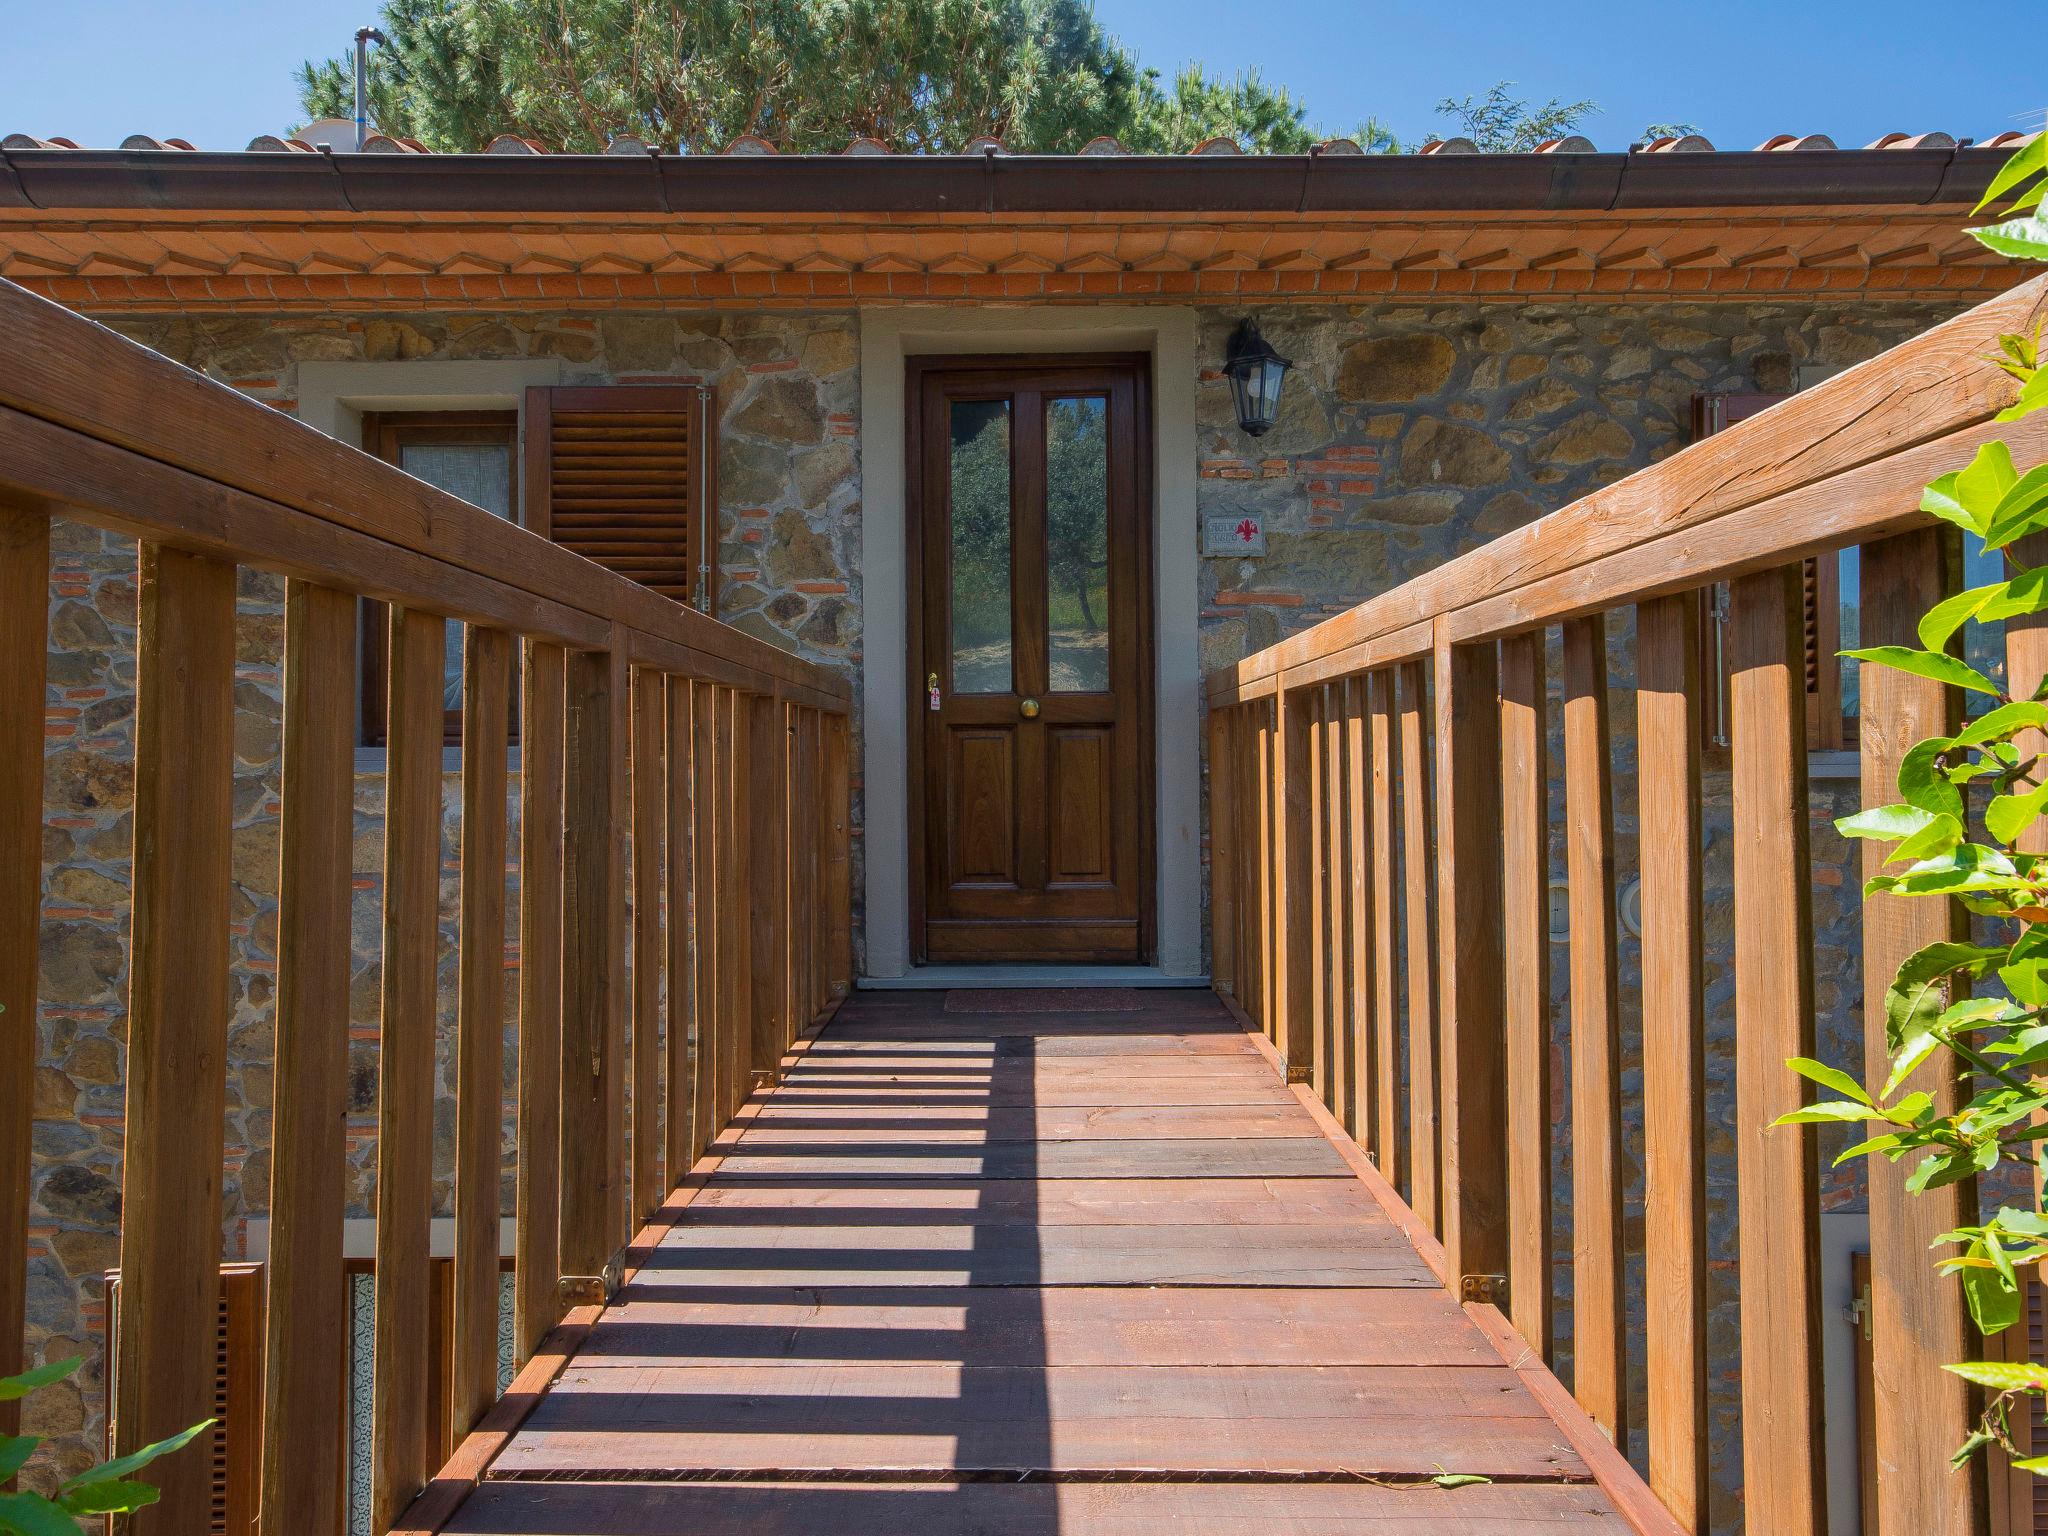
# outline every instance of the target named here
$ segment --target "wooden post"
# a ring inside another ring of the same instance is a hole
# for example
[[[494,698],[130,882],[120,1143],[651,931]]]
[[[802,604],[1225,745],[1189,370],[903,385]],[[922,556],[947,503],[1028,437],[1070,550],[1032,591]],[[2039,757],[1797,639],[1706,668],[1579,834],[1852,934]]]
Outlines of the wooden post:
[[[1776,1536],[1811,1536],[1826,1529],[1822,1414],[1816,1137],[1771,1126],[1774,1119],[1808,1101],[1801,1081],[1784,1064],[1788,1057],[1814,1054],[1804,679],[1799,570],[1797,565],[1733,581],[1729,633],[1735,916],[1736,1116],[1742,1358],[1764,1366],[1743,1371],[1741,1396],[1747,1523]]]
[[[749,892],[750,822],[748,803],[755,786],[748,767],[751,737],[749,696],[736,690],[725,690],[718,716],[722,871],[720,878],[719,942],[724,1054],[721,1063],[721,1099],[718,1129],[729,1124],[751,1092],[751,1054],[753,1022]]]
[[[1444,637],[1440,620],[1435,650],[1436,708],[1440,1025],[1443,1130],[1442,1229],[1448,1277],[1463,1300],[1496,1300],[1507,1269],[1504,1002],[1502,975],[1501,778],[1498,660],[1495,642],[1453,646]]]
[[[602,1276],[620,1240],[626,1194],[623,1177],[624,891],[623,824],[628,680],[624,633],[615,633],[611,651],[572,653],[567,668],[562,1095],[562,1266],[569,1276]]]
[[[470,625],[464,637],[461,858],[454,1254],[450,1415],[453,1438],[459,1442],[497,1400],[502,1121],[503,1113],[506,864],[511,638],[502,631]]]
[[[1626,1384],[1625,1261],[1622,1229],[1620,1039],[1607,644],[1604,614],[1568,620],[1564,626],[1564,730],[1567,865],[1570,943],[1573,1230],[1573,1385],[1576,1399],[1617,1444],[1626,1444]]]
[[[33,1091],[38,1054],[37,973],[41,880],[49,567],[49,521],[39,513],[0,510],[0,1377],[18,1373],[25,1363],[26,1253],[33,1122]],[[18,1424],[19,1400],[0,1404],[0,1435],[13,1434]]]
[[[853,974],[851,907],[851,788],[850,725],[846,716],[838,714],[827,717],[825,743],[825,788],[829,826],[825,919],[828,931],[828,983],[833,1000],[843,999],[851,990]]]
[[[1256,1017],[1266,1037],[1277,1042],[1280,1005],[1278,985],[1281,968],[1278,959],[1281,891],[1276,873],[1278,846],[1276,808],[1279,798],[1276,781],[1276,755],[1278,694],[1272,699],[1255,703],[1256,717],[1250,745],[1254,754],[1257,898],[1254,931],[1259,967],[1259,1007]]]
[[[1515,1327],[1543,1359],[1551,1357],[1552,1301],[1552,1210],[1550,1158],[1554,1129],[1550,1102],[1548,761],[1545,634],[1537,629],[1500,641],[1503,802],[1502,860],[1507,1106],[1509,1258],[1509,1315]]]
[[[1374,984],[1371,952],[1377,925],[1371,904],[1371,871],[1376,856],[1368,813],[1365,677],[1352,677],[1341,684],[1342,737],[1340,759],[1347,852],[1343,877],[1347,912],[1346,953],[1341,964],[1347,996],[1347,1015],[1351,1029],[1349,1075],[1351,1096],[1346,1129],[1362,1148],[1372,1143],[1373,1096],[1375,1089],[1376,1016],[1372,1004]]]
[[[1323,914],[1318,972],[1322,978],[1324,1002],[1318,1025],[1326,1038],[1324,1102],[1341,1125],[1351,1122],[1350,1062],[1352,1033],[1348,963],[1348,870],[1353,856],[1349,845],[1342,766],[1343,700],[1344,685],[1341,680],[1319,688],[1320,728],[1317,754],[1321,780],[1317,817],[1322,856],[1318,872]]]
[[[515,1296],[515,1353],[524,1361],[560,1317],[560,1124],[562,1056],[563,800],[566,654],[560,646],[530,641],[525,643],[521,715],[520,1024]]]
[[[1330,919],[1325,872],[1333,859],[1327,810],[1330,788],[1323,749],[1326,689],[1319,684],[1303,690],[1291,706],[1302,716],[1299,755],[1291,760],[1290,804],[1300,817],[1299,839],[1290,828],[1289,863],[1296,878],[1290,882],[1289,934],[1298,932],[1303,946],[1290,954],[1290,976],[1302,995],[1307,1035],[1308,1079],[1319,1099],[1328,1107],[1332,1091],[1332,1001],[1329,987]]]
[[[691,1170],[699,1140],[693,1124],[692,1057],[690,1039],[697,1011],[693,961],[694,819],[692,683],[688,678],[673,676],[666,678],[665,773],[667,1027],[665,1114],[666,1183],[671,1190]]]
[[[233,566],[145,544],[140,556],[130,982],[114,1446],[120,1456],[211,1417],[215,1403],[225,1099],[236,571]],[[150,1469],[162,1500],[130,1521],[137,1534],[203,1532],[211,1515],[211,1432]]]
[[[1440,1016],[1437,934],[1437,890],[1431,834],[1432,808],[1426,662],[1406,663],[1397,668],[1399,752],[1398,778],[1403,823],[1402,854],[1405,930],[1409,1084],[1408,1127],[1411,1206],[1430,1231],[1442,1234],[1439,1218],[1441,1155],[1438,1116]]]
[[[660,1206],[665,1192],[662,1185],[660,1006],[662,967],[662,834],[664,791],[661,760],[665,729],[665,690],[662,675],[644,668],[634,671],[631,682],[632,948],[631,983],[631,1208],[634,1228]]]
[[[748,891],[752,993],[751,1025],[742,1066],[744,1095],[755,1071],[774,1073],[782,1053],[783,1021],[791,1004],[788,945],[791,937],[788,846],[791,769],[787,705],[778,695],[748,698],[744,720],[748,736],[750,775],[743,785],[749,838]]]
[[[1872,1376],[1878,1502],[1876,1530],[1883,1536],[1935,1531],[1967,1536],[1988,1530],[1989,1509],[1981,1462],[1955,1474],[1946,1472],[1946,1458],[1974,1424],[1970,1387],[1942,1368],[1950,1362],[1984,1358],[1957,1279],[1939,1274],[1932,1262],[1941,1233],[1979,1220],[1974,1179],[1911,1195],[1904,1186],[1913,1164],[1869,1159]],[[1958,587],[1960,557],[1954,534],[1931,528],[1864,546],[1861,553],[1863,645],[1917,645],[1916,619]],[[1881,805],[1896,800],[1899,764],[1908,749],[1927,736],[1955,734],[1962,714],[1956,689],[1874,665],[1861,671],[1860,746],[1864,805]],[[1881,1083],[1889,1074],[1884,997],[1901,962],[1927,944],[1969,938],[1968,915],[1959,902],[1878,895],[1866,898],[1863,910],[1866,1081]],[[1935,1114],[1952,1114],[1963,1099],[1954,1056],[1944,1050],[1918,1070],[1912,1084],[1935,1095]],[[1889,847],[1864,843],[1864,876],[1881,873]],[[2014,697],[2029,697],[2041,671],[2011,673]]]
[[[1237,844],[1234,800],[1235,774],[1233,727],[1237,712],[1234,708],[1212,707],[1207,718],[1209,789],[1211,978],[1215,989],[1238,997],[1241,993],[1237,970]]]
[[[1374,911],[1372,999],[1374,1046],[1375,1112],[1374,1153],[1380,1173],[1397,1189],[1406,1181],[1406,1140],[1402,1134],[1400,1023],[1400,969],[1396,946],[1396,905],[1395,728],[1392,674],[1382,669],[1367,676],[1371,838],[1372,847],[1371,902]]]
[[[1639,809],[1642,951],[1646,1230],[1657,1237],[1645,1243],[1646,1322],[1650,1486],[1683,1528],[1705,1530],[1708,1510],[1706,1161],[1706,1102],[1703,947],[1699,593],[1688,593],[1646,602],[1637,608]]]
[[[438,1433],[429,1394],[430,1362],[420,1346],[421,1323],[429,1309],[439,902],[445,622],[435,615],[394,606],[390,611],[383,933],[382,1015],[380,1031],[371,1524],[378,1530],[394,1521],[438,1466]]]
[[[307,1536],[340,1536],[345,1494],[342,1438],[333,1433],[337,1387],[349,1370],[348,1281],[343,1269],[346,1168],[345,1131],[351,938],[354,713],[357,599],[347,593],[296,580],[287,584],[273,1134],[264,1355],[262,1508],[301,1511]]]

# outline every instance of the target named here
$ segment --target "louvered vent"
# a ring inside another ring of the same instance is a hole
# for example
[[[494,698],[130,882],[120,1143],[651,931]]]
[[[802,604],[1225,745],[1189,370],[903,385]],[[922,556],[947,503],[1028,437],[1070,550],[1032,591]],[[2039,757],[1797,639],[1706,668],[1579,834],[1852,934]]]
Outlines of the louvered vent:
[[[535,390],[528,395],[528,464],[545,473],[529,476],[530,493],[545,507],[545,521],[530,515],[529,521],[565,547],[682,603],[695,603],[707,574],[702,570],[709,463],[704,461],[705,391],[684,386],[619,386]]]

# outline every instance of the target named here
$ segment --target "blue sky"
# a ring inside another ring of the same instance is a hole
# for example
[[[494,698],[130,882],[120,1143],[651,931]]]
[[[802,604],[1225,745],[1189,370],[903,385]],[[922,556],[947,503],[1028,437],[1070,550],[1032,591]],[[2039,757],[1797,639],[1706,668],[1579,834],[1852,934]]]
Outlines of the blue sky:
[[[1691,121],[1722,148],[1750,148],[1775,131],[1826,132],[1846,147],[1886,132],[1940,130],[1980,139],[2007,128],[2039,125],[2048,93],[2035,70],[2013,67],[2008,36],[2020,8],[1985,4],[1930,9],[1898,0],[1715,0],[1715,4],[1522,0],[1098,0],[1098,15],[1147,64],[1165,71],[1190,60],[1227,73],[1248,65],[1300,95],[1317,124],[1344,133],[1370,114],[1412,139],[1441,127],[1436,102],[1513,79],[1524,96],[1595,99],[1603,109],[1584,129],[1602,148],[1622,148],[1650,120]],[[344,51],[356,25],[374,19],[372,5],[295,7],[268,0],[77,0],[56,5],[0,0],[0,132],[67,135],[86,145],[112,145],[131,132],[188,138],[203,148],[241,148],[254,134],[286,128],[298,112],[291,74],[301,58]]]

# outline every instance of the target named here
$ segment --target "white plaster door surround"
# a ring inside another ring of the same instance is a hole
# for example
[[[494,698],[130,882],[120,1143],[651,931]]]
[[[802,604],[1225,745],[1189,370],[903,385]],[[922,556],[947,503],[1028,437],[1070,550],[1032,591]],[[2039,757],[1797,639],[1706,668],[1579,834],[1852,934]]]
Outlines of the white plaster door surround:
[[[861,311],[862,664],[866,975],[878,979],[910,975],[907,742],[907,643],[905,358],[926,355],[1013,353],[1141,352],[1152,357],[1155,711],[1157,967],[1166,977],[1201,978],[1200,715],[1196,485],[1195,313],[1184,306],[1071,308],[871,309]]]

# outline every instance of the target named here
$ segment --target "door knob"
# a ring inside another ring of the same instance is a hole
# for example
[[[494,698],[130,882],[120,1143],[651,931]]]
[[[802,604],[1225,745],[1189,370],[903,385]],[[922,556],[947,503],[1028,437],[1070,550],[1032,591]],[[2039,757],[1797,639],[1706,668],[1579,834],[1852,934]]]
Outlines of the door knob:
[[[1027,698],[1020,701],[1020,714],[1027,719],[1036,719],[1040,712],[1040,702],[1034,698]]]

